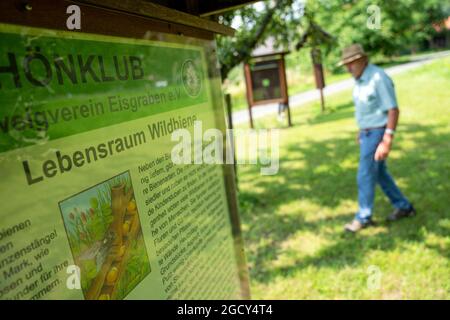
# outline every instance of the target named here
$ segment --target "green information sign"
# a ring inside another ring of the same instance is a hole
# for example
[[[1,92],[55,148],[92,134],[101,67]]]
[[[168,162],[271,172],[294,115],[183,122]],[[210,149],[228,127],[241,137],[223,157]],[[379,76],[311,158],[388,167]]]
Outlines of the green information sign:
[[[171,141],[171,132],[183,128],[193,133],[195,121],[201,121],[203,130],[217,127],[214,87],[221,84],[208,76],[210,64],[206,58],[205,47],[196,44],[142,40],[40,29],[0,24],[0,183],[2,210],[0,214],[0,299],[223,299],[243,297],[238,254],[243,249],[236,246],[222,165],[191,164],[175,165],[171,160],[171,151],[176,142]]]

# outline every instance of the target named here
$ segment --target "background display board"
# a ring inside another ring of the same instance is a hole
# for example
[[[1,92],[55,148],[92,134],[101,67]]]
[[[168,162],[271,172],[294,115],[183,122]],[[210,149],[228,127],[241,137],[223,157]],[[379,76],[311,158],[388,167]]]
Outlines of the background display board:
[[[279,60],[270,60],[268,61],[262,61],[256,62],[250,66],[251,74],[251,82],[252,86],[253,98],[254,102],[269,100],[280,99],[282,98],[281,85],[280,72],[279,67],[280,69]]]
[[[247,274],[236,207],[235,190],[228,185],[232,178],[228,168],[222,165],[197,164],[175,165],[171,160],[171,151],[176,142],[171,141],[171,132],[182,127],[194,134],[194,121],[202,121],[203,131],[212,128],[224,129],[222,98],[213,41],[153,33],[150,40],[63,31],[6,24],[0,24],[0,200],[3,205],[0,214],[0,299],[211,299],[248,298]],[[79,289],[74,277],[73,265],[79,267]]]
[[[290,113],[289,100],[284,57],[288,52],[274,52],[252,57],[248,62],[244,64],[244,72],[246,87],[246,93],[249,113],[250,127],[254,127],[252,112],[253,107],[270,103],[279,103],[279,110],[286,110],[287,114],[288,126],[292,125]]]

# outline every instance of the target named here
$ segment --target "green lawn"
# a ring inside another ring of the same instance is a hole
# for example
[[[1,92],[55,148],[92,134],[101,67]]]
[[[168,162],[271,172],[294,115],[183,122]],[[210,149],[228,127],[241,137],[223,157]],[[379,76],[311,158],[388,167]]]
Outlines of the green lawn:
[[[416,206],[418,216],[389,225],[383,219],[393,210],[378,187],[376,200],[375,219],[379,224],[356,235],[343,233],[343,225],[352,219],[357,206],[356,174],[358,157],[358,147],[355,142],[355,126],[350,91],[327,98],[327,112],[321,115],[318,102],[293,111],[294,128],[281,128],[280,172],[273,176],[260,176],[258,166],[238,166],[240,211],[247,257],[250,270],[252,298],[261,299],[450,299],[450,69],[450,58],[447,58],[394,77],[401,111],[400,124],[388,165],[391,172],[406,195]],[[382,273],[379,289],[373,289],[368,286],[370,266],[376,266]],[[278,127],[276,116],[256,121],[257,128]]]

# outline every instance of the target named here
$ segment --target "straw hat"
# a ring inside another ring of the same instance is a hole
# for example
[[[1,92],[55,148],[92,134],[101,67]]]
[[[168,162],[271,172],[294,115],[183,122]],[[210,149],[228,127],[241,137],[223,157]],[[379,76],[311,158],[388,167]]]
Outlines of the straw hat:
[[[366,57],[367,55],[364,51],[364,50],[360,44],[352,44],[352,45],[343,49],[341,60],[338,64],[340,66],[347,64],[363,57]]]

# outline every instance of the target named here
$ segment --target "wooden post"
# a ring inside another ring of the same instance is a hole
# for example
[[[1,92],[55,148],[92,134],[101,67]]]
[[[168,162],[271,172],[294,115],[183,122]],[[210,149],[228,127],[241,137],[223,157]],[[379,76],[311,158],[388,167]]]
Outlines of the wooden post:
[[[323,89],[321,88],[318,90],[320,91],[321,103],[321,112],[323,113],[325,111],[324,98],[323,93]]]
[[[254,126],[252,114],[252,97],[251,99],[252,92],[251,75],[250,71],[250,67],[248,63],[245,63],[244,68],[246,88],[246,94],[248,106],[250,125],[250,126],[253,130]]]
[[[225,99],[227,111],[228,121],[228,127],[229,129],[233,129],[232,116],[232,109],[231,94],[227,93],[226,95],[225,93]]]
[[[323,68],[320,49],[314,48],[311,51],[311,55],[313,66],[316,85],[316,88],[319,89],[320,93],[321,103],[321,111],[324,112],[325,110],[324,98],[323,93],[323,89],[325,86],[325,81],[324,77]]]
[[[232,104],[231,97],[230,93],[225,95],[225,100],[227,109],[228,123],[228,128],[231,129],[230,136],[229,135],[230,143],[230,147],[233,154],[233,158],[234,162],[233,163],[235,173],[236,183],[237,181],[237,167],[236,163],[235,144],[233,130],[232,109]]]
[[[285,66],[284,56],[283,54],[280,60],[280,65],[279,69],[281,73],[281,75],[280,79],[282,91],[284,102],[287,108],[287,110],[288,126],[291,127],[292,126],[290,109],[289,102],[288,90],[286,73]]]
[[[249,110],[248,108],[249,112],[250,126],[253,130],[254,127],[254,124],[252,115],[252,111],[251,108],[252,108],[249,104]]]
[[[289,103],[288,101],[287,106],[287,110],[288,122],[288,126],[290,127],[292,126],[291,115]]]

